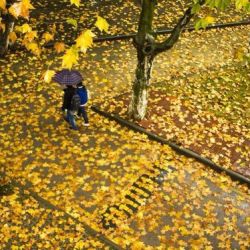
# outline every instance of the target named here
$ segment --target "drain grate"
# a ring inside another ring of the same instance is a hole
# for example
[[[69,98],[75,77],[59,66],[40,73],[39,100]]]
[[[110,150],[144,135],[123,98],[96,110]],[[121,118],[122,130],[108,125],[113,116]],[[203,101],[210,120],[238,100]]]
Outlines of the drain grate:
[[[121,203],[112,205],[107,208],[105,212],[101,216],[101,220],[102,224],[105,229],[116,228],[118,223],[125,218],[129,218],[138,211],[141,206],[143,206],[153,193],[157,186],[161,185],[164,181],[166,176],[177,169],[169,165],[164,168],[158,167],[156,166],[146,174],[141,175],[132,185],[130,189],[126,192],[123,198]]]

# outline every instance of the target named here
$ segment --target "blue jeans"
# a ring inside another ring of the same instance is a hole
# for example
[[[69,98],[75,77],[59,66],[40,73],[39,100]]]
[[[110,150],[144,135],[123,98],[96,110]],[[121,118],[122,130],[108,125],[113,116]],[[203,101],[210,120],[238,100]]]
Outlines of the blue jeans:
[[[86,124],[89,123],[87,114],[86,110],[84,106],[80,106],[78,110],[78,115],[83,117],[84,121]]]
[[[74,112],[69,110],[67,110],[66,120],[67,118],[67,120],[70,124],[73,129],[77,129],[76,123],[74,117]]]

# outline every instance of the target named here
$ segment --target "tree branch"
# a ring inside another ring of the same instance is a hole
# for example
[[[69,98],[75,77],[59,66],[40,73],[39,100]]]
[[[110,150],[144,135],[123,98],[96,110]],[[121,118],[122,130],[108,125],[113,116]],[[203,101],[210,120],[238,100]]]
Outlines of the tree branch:
[[[172,31],[171,34],[164,42],[155,44],[155,53],[157,54],[161,52],[165,51],[173,47],[173,46],[178,40],[183,30],[190,21],[194,15],[192,12],[192,7],[189,7],[185,12],[183,16],[181,17],[176,25]],[[205,0],[200,0],[199,3],[201,5],[205,4]]]
[[[143,46],[145,41],[146,40],[148,35],[153,33],[152,30],[152,24],[154,11],[156,4],[156,0],[143,0],[142,3],[142,8],[140,16],[138,31],[134,42],[138,45]]]

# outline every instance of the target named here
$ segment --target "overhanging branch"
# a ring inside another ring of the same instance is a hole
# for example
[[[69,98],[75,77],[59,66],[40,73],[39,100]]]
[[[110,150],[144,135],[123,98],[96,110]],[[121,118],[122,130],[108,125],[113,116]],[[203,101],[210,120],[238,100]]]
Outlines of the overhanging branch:
[[[194,15],[192,12],[192,7],[189,7],[185,12],[183,16],[181,17],[176,25],[172,31],[171,34],[164,42],[160,43],[156,43],[155,52],[156,54],[167,50],[173,47],[173,46],[178,40],[183,30],[187,25],[190,21]],[[199,3],[201,5],[205,4],[205,0],[200,0]]]

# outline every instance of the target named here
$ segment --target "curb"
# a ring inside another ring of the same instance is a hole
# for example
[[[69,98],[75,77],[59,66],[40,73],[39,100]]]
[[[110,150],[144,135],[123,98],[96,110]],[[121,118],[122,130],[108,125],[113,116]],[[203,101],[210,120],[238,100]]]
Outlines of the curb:
[[[92,106],[91,109],[95,112],[111,120],[113,120],[124,126],[125,126],[137,132],[139,132],[147,135],[149,139],[156,141],[162,144],[165,144],[169,146],[178,153],[185,156],[193,158],[202,163],[208,166],[214,170],[219,173],[224,172],[229,176],[235,181],[239,181],[242,184],[246,184],[250,189],[250,179],[234,171],[225,168],[214,163],[214,162],[207,158],[203,157],[195,152],[185,148],[183,148],[172,142],[167,140],[166,139],[155,134],[133,123],[122,118],[115,114],[109,113],[106,112],[101,110],[96,106]]]
[[[35,192],[27,188],[25,188],[25,186],[18,182],[14,180],[12,180],[12,185],[17,187],[21,190],[24,191],[28,191],[31,197],[32,197],[39,202],[38,203],[42,204],[48,208],[53,210],[57,210],[64,213],[66,217],[71,219],[76,222],[82,225],[86,231],[86,234],[96,238],[97,239],[106,245],[110,247],[110,249],[119,250],[123,250],[123,248],[122,248],[112,241],[107,238],[103,235],[92,228],[83,222],[82,222],[77,219],[60,208],[54,205],[40,196]]]
[[[95,43],[108,41],[113,41],[130,39],[134,38],[136,35],[136,33],[132,33],[130,34],[124,34],[118,35],[104,36],[93,39],[93,40]],[[237,22],[221,23],[210,25],[207,26],[205,30],[217,29],[221,29],[229,27],[234,27],[241,26],[250,25],[250,20],[245,20]],[[172,32],[173,28],[165,28],[167,29],[157,30],[154,32],[159,35],[164,34],[169,34]],[[10,50],[13,51],[20,50],[24,50],[24,48],[19,46],[16,46],[10,47]],[[54,42],[50,42],[45,45],[44,44],[44,48],[52,48],[54,45],[56,41],[52,41]],[[187,27],[182,31],[187,32],[195,31],[195,28],[193,27]],[[72,46],[70,45],[72,45],[76,42],[72,41],[65,44]]]
[[[230,27],[235,27],[239,26],[250,25],[250,20],[242,20],[244,21],[237,22],[221,23],[210,25],[207,26],[205,30],[218,29],[216,28],[220,29]],[[122,40],[134,38],[136,35],[136,33],[132,33],[134,34],[125,34],[110,36],[105,36],[94,39],[94,42],[100,42],[109,41]],[[173,28],[165,28],[167,29],[156,30],[155,32],[157,35],[164,34],[171,34]],[[183,29],[184,32],[189,31],[187,32],[195,31],[195,28],[193,27],[187,27]]]

